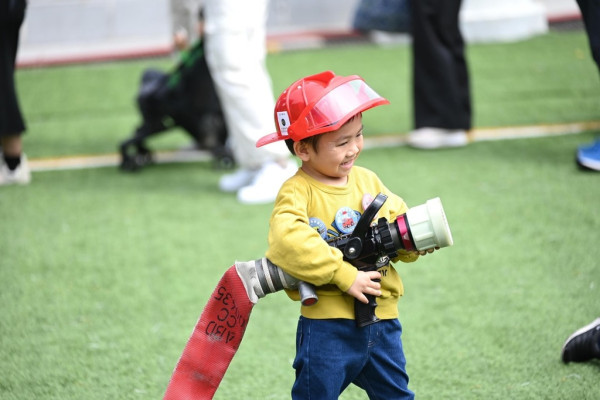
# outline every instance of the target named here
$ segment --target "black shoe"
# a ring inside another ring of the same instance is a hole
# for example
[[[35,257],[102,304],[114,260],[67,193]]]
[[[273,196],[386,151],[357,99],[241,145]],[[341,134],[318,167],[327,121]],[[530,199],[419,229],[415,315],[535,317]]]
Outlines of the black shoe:
[[[591,323],[574,332],[566,341],[562,349],[562,360],[564,363],[575,362],[584,362],[596,358],[600,358],[600,317]]]

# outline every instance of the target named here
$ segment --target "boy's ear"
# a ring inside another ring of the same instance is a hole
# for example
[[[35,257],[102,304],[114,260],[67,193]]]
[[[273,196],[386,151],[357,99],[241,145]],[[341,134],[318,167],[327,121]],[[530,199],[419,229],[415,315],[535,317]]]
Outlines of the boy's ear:
[[[303,161],[308,161],[310,157],[309,154],[308,149],[308,145],[306,142],[298,141],[299,142],[294,142],[293,145],[294,151],[297,157],[301,159]]]

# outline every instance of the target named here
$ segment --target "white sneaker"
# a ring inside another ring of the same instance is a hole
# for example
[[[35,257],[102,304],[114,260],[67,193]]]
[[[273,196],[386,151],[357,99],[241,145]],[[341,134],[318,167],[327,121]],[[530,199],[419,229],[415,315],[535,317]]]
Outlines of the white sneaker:
[[[431,149],[466,146],[468,143],[468,138],[467,133],[463,130],[450,130],[446,129],[425,127],[412,131],[409,135],[407,144],[412,147],[422,149]]]
[[[25,185],[30,183],[31,179],[31,174],[26,155],[22,154],[20,163],[14,171],[11,171],[8,167],[3,161],[0,167],[0,186],[5,185],[16,184]]]
[[[221,191],[228,192],[236,192],[242,188],[252,183],[252,182],[260,170],[259,169],[255,170],[245,168],[241,168],[236,171],[232,173],[224,175],[220,178],[219,183],[219,187]]]
[[[298,166],[292,159],[288,159],[285,167],[274,161],[265,163],[255,176],[251,184],[240,189],[237,194],[238,201],[244,204],[257,204],[268,203],[274,201],[282,184],[297,172]]]

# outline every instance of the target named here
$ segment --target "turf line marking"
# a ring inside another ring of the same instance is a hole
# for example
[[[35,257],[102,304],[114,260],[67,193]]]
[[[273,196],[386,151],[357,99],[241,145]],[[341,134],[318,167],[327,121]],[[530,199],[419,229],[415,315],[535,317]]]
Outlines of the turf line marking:
[[[475,128],[469,132],[469,142],[521,139],[574,134],[581,133],[587,131],[600,130],[600,121],[589,121],[587,122],[582,122],[558,124],[544,124],[528,126],[520,126],[489,128]],[[365,138],[365,148],[373,148],[406,145],[407,138],[407,134],[397,134],[395,135],[384,135],[375,137]]]
[[[120,163],[120,154],[114,153],[113,154],[72,156],[49,158],[45,158],[29,160],[30,167],[32,171],[48,171],[78,169],[108,167],[117,167]],[[156,164],[167,163],[174,163],[193,162],[208,161],[212,159],[210,152],[203,151],[178,150],[180,151],[163,151],[154,153],[154,160]]]
[[[473,135],[473,141],[486,141],[493,140],[516,139],[541,137],[573,134],[600,129],[600,121],[585,122],[558,124],[545,124],[530,126],[491,128],[482,128],[474,130]]]
[[[475,128],[469,134],[471,142],[531,138],[562,135],[575,134],[587,131],[600,130],[600,121],[557,124],[545,124],[529,126],[521,126],[490,128]],[[107,167],[117,167],[120,162],[120,154],[115,154],[73,156],[35,159],[29,160],[31,170],[35,172]],[[210,152],[203,151],[177,150],[175,151],[163,151],[155,153],[155,162],[158,164],[208,161],[212,159]],[[406,133],[365,138],[365,149],[383,147],[402,146],[406,144]]]

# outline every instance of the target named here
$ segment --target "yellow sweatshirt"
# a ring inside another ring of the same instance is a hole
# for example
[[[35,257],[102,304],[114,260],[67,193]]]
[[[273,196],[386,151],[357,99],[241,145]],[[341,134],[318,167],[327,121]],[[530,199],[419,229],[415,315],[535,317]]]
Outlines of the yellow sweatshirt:
[[[389,196],[374,220],[384,217],[392,222],[396,216],[404,213],[409,209],[402,199],[388,190],[373,172],[362,167],[354,166],[348,178],[348,183],[342,187],[326,185],[317,181],[299,169],[296,175],[283,184],[277,197],[270,221],[269,246],[266,257],[272,262],[294,277],[316,285],[319,300],[314,306],[301,306],[301,314],[307,318],[320,319],[339,318],[354,319],[354,297],[345,293],[353,283],[357,274],[357,269],[343,259],[342,251],[327,244],[324,238],[350,233],[367,204],[363,206],[365,198],[375,198],[379,192]],[[380,269],[381,275],[381,296],[377,298],[376,315],[382,319],[398,318],[397,302],[404,291],[401,278],[391,264]],[[418,258],[418,254],[401,251],[395,261],[412,262]],[[299,300],[298,291],[288,291],[289,298]]]

